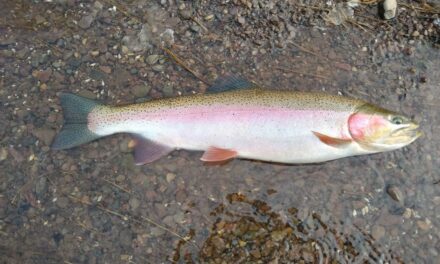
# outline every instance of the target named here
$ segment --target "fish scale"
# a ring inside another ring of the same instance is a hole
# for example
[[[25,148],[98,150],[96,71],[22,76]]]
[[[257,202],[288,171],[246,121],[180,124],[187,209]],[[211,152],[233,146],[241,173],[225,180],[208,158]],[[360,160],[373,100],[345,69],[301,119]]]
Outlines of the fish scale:
[[[65,124],[64,128],[54,142],[53,147],[57,149],[70,148],[98,138],[118,133],[129,133],[136,136],[135,158],[137,165],[154,161],[176,149],[183,149],[205,151],[202,160],[208,162],[217,162],[237,157],[283,163],[314,163],[352,156],[387,151],[402,147],[414,141],[420,134],[417,129],[418,125],[403,116],[360,100],[347,97],[331,95],[326,93],[271,90],[261,88],[243,79],[232,78],[218,80],[208,94],[199,94],[154,100],[143,103],[123,106],[104,106],[84,99],[85,106],[79,108],[88,110],[82,129],[75,125],[76,133],[69,133],[69,123]],[[83,112],[79,115],[69,103],[73,102],[80,107],[83,98],[66,93],[62,97],[62,103],[65,110],[65,120],[69,122],[69,116],[84,116]],[[393,124],[396,116],[406,122],[400,124]],[[74,137],[68,140],[68,135],[84,135],[83,138]]]

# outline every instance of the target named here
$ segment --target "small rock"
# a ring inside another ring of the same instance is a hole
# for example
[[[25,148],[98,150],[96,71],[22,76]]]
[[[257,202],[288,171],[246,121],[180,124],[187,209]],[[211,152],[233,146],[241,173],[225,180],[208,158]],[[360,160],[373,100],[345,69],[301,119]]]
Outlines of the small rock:
[[[440,205],[440,196],[435,196],[433,199],[433,201],[436,206]]]
[[[55,130],[48,128],[37,128],[39,129],[34,129],[32,132],[32,134],[36,137],[42,142],[46,145],[48,146],[52,143],[53,139],[54,138],[56,133]]]
[[[99,51],[97,50],[93,50],[95,51],[91,51],[90,54],[91,56],[95,57],[99,55]]]
[[[47,181],[46,177],[41,177],[36,183],[35,188],[35,192],[38,198],[41,199],[42,196],[46,193],[47,189]]]
[[[132,89],[132,92],[134,96],[138,98],[145,97],[147,96],[151,89],[151,87],[149,85],[145,84],[137,84],[139,85],[135,85]]]
[[[140,205],[140,201],[136,198],[134,197],[129,200],[129,204],[132,210],[136,210]]]
[[[383,226],[379,225],[374,225],[372,228],[372,235],[375,240],[380,240],[385,234],[385,228]]]
[[[284,230],[276,230],[271,232],[271,237],[275,242],[279,242],[279,241],[283,240],[286,235],[286,231],[285,233]]]
[[[420,34],[417,30],[413,32],[412,35],[413,37],[417,37],[421,35]]]
[[[244,23],[245,25],[245,18],[241,16],[239,16],[237,20],[238,20],[239,23],[243,25]]]
[[[36,15],[35,20],[36,24],[39,24],[37,25],[45,23],[46,21],[44,17],[40,15]]]
[[[94,16],[90,15],[86,15],[85,17],[84,15],[78,23],[79,26],[83,29],[88,29],[90,27],[94,20]]]
[[[173,87],[170,85],[168,84],[164,86],[163,90],[163,94],[168,97],[172,96],[173,94]]]
[[[107,74],[110,74],[112,72],[112,68],[108,66],[100,66],[99,69],[103,72]]]
[[[151,236],[156,237],[161,236],[165,234],[165,230],[162,229],[158,227],[153,227],[150,229],[150,233],[149,233]]]
[[[155,65],[152,67],[153,71],[159,72],[162,72],[164,70],[164,66],[162,65]]]
[[[173,181],[176,177],[176,174],[172,173],[167,173],[166,177],[166,181],[169,183]]]
[[[183,19],[187,20],[191,19],[191,18],[193,15],[193,11],[190,9],[181,9],[183,10],[179,10],[179,14]]]
[[[378,10],[379,16],[383,19],[391,19],[395,17],[396,16],[397,6],[397,1],[395,0],[383,0],[385,1],[380,1],[378,4]]]
[[[430,220],[426,218],[425,220],[418,220],[417,223],[418,227],[424,231],[429,230],[432,226],[432,224]]]
[[[409,208],[405,208],[405,209],[402,216],[406,219],[409,219],[410,218],[412,214],[412,210]]]
[[[208,14],[210,15],[206,15],[204,18],[205,21],[209,21],[213,19],[214,17],[214,15],[212,14]]]
[[[196,33],[200,31],[201,27],[196,24],[194,24],[190,26],[190,29],[194,32]]]
[[[116,181],[119,182],[123,182],[125,180],[125,176],[123,175],[119,175],[116,177]]]
[[[153,65],[156,64],[160,57],[159,55],[155,54],[153,55],[151,55],[147,57],[146,61],[149,65]]]
[[[256,248],[252,250],[251,249],[250,253],[252,257],[256,259],[260,259],[261,258],[261,254],[259,249],[257,248]]]
[[[130,248],[132,243],[132,234],[130,230],[128,229],[123,229],[119,234],[119,238],[118,240],[122,246],[126,248]]]
[[[57,206],[61,208],[66,208],[69,203],[69,202],[68,198],[64,197],[59,197],[56,201]]]
[[[387,192],[393,200],[394,200],[398,202],[403,202],[404,198],[402,191],[396,186],[394,185],[389,185],[387,188]]]
[[[1,148],[0,151],[0,161],[6,160],[8,156],[8,152],[6,148]]]
[[[47,69],[43,71],[34,71],[32,74],[32,76],[39,80],[40,82],[45,83],[49,80],[52,73],[52,69],[50,68]]]
[[[224,240],[220,237],[218,236],[214,236],[211,240],[211,242],[214,248],[217,252],[222,252],[226,247]]]

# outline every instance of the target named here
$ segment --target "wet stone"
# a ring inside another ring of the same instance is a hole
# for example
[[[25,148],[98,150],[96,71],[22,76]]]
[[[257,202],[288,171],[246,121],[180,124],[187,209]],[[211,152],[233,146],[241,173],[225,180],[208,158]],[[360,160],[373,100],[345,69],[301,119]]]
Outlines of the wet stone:
[[[146,61],[149,65],[153,65],[157,63],[160,57],[159,55],[155,54],[153,55],[151,55],[147,57]]]
[[[426,231],[430,229],[431,229],[432,225],[431,221],[429,219],[425,219],[423,220],[419,220],[417,221],[417,225],[421,230]]]
[[[6,148],[2,147],[4,148],[0,148],[0,161],[6,160],[8,156],[8,152]]]
[[[139,85],[135,85],[132,89],[132,92],[134,96],[139,98],[144,97],[146,97],[150,91],[152,87],[146,84],[137,84]]]
[[[214,236],[216,237],[213,237],[211,241],[214,248],[217,252],[222,252],[226,247],[224,240],[220,237],[218,236]]]
[[[129,200],[129,204],[132,210],[136,210],[140,205],[140,201],[136,198],[132,198]]]
[[[151,68],[155,71],[158,72],[162,72],[164,70],[164,66],[162,65],[155,65]]]
[[[185,9],[179,10],[179,14],[183,19],[187,20],[191,19],[192,15],[193,17],[193,12],[192,10],[188,8],[189,9]]]
[[[42,142],[46,145],[49,146],[53,140],[54,136],[55,138],[56,131],[52,129],[48,128],[37,128],[39,129],[34,129],[32,133],[36,137]]]
[[[152,227],[150,230],[150,235],[154,237],[156,237],[164,235],[166,233],[165,230],[162,229],[158,227]]]
[[[41,82],[45,83],[49,80],[52,73],[52,69],[50,68],[47,69],[42,71],[34,71],[32,74],[33,76]]]
[[[171,85],[167,84],[163,87],[163,94],[167,97],[169,97],[173,95],[173,87]]]
[[[391,185],[387,187],[387,192],[392,199],[398,202],[403,202],[404,198],[402,191],[396,186],[395,185]]]
[[[119,234],[119,242],[120,242],[122,247],[126,248],[130,248],[132,243],[132,234],[130,230],[128,229],[123,229]]]
[[[94,16],[90,15],[85,15],[87,16],[83,16],[78,23],[79,27],[81,27],[83,29],[88,29],[90,27],[94,20]]]
[[[65,197],[58,197],[56,201],[57,206],[61,208],[65,208],[67,207],[69,203],[69,199]]]
[[[36,183],[35,188],[35,192],[38,198],[41,199],[43,195],[47,192],[47,181],[46,177],[41,177]]]
[[[170,183],[176,178],[176,174],[172,173],[167,173],[166,178],[167,182]]]
[[[375,240],[380,240],[385,234],[385,228],[382,226],[378,225],[374,225],[372,228],[372,235]]]

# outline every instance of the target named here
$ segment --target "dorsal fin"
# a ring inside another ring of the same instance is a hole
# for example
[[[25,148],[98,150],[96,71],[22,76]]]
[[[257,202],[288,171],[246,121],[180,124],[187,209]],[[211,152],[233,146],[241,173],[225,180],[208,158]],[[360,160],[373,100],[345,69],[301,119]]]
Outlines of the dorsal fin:
[[[215,92],[213,93],[228,91],[238,89],[244,89],[257,88],[256,84],[253,83],[241,77],[234,75],[226,75],[220,77],[215,80],[212,86],[207,89],[208,92]]]

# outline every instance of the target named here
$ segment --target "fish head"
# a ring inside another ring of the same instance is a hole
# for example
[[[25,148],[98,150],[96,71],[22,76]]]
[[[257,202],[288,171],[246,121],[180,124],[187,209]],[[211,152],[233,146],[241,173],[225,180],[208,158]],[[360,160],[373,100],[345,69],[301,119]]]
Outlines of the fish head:
[[[369,151],[376,152],[387,151],[397,149],[405,146],[411,143],[423,134],[419,129],[419,125],[406,116],[369,104],[364,104],[357,108],[355,112],[349,117],[348,124],[349,132],[354,141],[355,141],[363,148]]]

